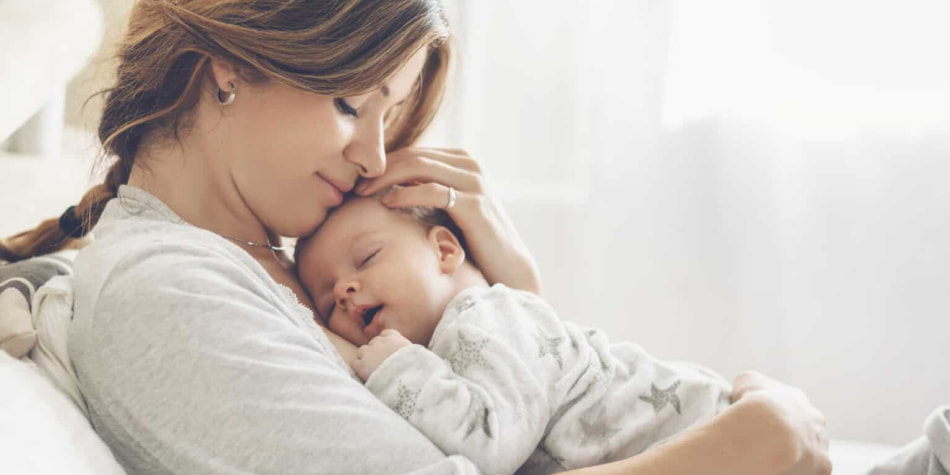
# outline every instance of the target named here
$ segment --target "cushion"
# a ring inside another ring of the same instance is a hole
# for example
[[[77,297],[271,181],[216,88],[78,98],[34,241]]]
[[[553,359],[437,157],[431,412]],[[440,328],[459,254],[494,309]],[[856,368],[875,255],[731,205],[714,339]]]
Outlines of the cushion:
[[[51,255],[33,258],[17,263],[0,265],[0,348],[15,358],[21,357],[31,350],[36,340],[36,334],[32,321],[32,301],[36,290],[54,276],[71,274],[71,263],[77,251],[64,251]]]

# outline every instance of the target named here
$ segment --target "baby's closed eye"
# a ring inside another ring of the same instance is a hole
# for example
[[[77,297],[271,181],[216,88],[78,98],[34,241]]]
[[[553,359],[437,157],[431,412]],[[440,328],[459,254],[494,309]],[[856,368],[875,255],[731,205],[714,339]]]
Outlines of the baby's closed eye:
[[[361,268],[363,267],[370,262],[373,258],[377,256],[381,250],[381,248],[379,248],[371,252],[369,252],[367,256],[361,260],[357,266],[357,268]]]

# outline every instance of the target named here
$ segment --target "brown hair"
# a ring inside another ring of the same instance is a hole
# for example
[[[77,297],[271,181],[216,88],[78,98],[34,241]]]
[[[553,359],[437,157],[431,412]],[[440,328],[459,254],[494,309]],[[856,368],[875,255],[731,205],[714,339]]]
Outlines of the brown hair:
[[[138,0],[131,13],[128,30],[118,53],[119,64],[115,86],[102,92],[106,98],[98,133],[104,152],[99,162],[114,159],[103,182],[87,191],[74,210],[85,231],[94,228],[106,204],[129,179],[137,154],[144,140],[167,136],[178,139],[180,131],[186,130],[192,112],[208,83],[210,58],[219,58],[235,65],[244,80],[255,83],[271,81],[318,94],[341,97],[365,93],[377,87],[409,60],[419,48],[428,48],[428,59],[414,90],[404,105],[386,118],[386,150],[394,150],[414,143],[432,121],[444,95],[452,53],[450,34],[439,0],[162,0]],[[82,244],[60,230],[58,217],[44,221],[37,227],[0,241],[0,259],[12,262]]]

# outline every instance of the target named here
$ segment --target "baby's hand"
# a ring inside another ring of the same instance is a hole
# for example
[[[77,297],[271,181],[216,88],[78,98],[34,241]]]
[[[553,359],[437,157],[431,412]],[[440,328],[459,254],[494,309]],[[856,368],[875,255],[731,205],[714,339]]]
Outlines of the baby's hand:
[[[377,336],[372,339],[369,343],[358,348],[356,359],[353,364],[353,368],[357,375],[365,382],[384,360],[401,348],[412,345],[412,342],[407,339],[397,331],[392,329],[385,329]]]

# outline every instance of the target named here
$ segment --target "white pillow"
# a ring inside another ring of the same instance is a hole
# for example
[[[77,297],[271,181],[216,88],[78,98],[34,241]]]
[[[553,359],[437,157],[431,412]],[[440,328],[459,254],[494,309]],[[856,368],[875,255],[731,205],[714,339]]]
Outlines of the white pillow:
[[[71,264],[77,252],[73,250],[66,250],[54,254],[37,257],[11,264],[0,264],[0,350],[5,351],[15,358],[20,358],[32,349],[37,337],[31,320],[32,302],[36,291],[51,278],[57,275],[68,275],[72,273]]]
[[[52,278],[35,292],[32,304],[32,325],[37,334],[36,343],[29,355],[30,359],[38,366],[53,383],[57,387],[70,397],[77,407],[88,418],[88,409],[79,388],[77,375],[68,354],[67,339],[73,311],[73,298],[70,275],[61,275]]]
[[[5,352],[0,351],[0,472],[7,474],[67,473],[72,474],[125,474],[123,470],[107,447],[97,435],[83,415],[64,394],[57,389],[29,362],[14,359]]]
[[[30,292],[27,287],[28,283],[20,282],[20,278],[0,281],[0,352],[5,352],[17,358],[27,354],[34,346],[36,339],[36,335],[31,322],[28,295],[23,295]]]

